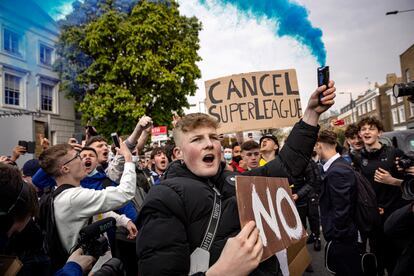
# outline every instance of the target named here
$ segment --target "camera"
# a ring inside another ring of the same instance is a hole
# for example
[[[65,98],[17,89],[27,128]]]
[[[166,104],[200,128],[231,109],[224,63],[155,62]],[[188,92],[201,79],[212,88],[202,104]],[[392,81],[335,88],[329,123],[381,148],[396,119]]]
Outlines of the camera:
[[[413,96],[414,96],[414,81],[410,81],[412,82],[404,83],[394,84],[393,89],[393,93],[394,97]]]
[[[405,178],[401,185],[402,190],[403,194],[403,198],[407,200],[414,200],[414,177],[409,177],[411,178]]]
[[[101,256],[105,254],[108,249],[108,240],[103,234],[109,230],[115,228],[116,224],[115,218],[106,218],[95,222],[81,229],[79,233],[78,246],[76,247],[81,247],[83,250],[85,255],[90,255],[97,259]]]
[[[410,152],[406,154],[405,154],[401,157],[400,158],[398,162],[398,166],[404,170],[408,169],[409,167],[414,166],[414,152]]]

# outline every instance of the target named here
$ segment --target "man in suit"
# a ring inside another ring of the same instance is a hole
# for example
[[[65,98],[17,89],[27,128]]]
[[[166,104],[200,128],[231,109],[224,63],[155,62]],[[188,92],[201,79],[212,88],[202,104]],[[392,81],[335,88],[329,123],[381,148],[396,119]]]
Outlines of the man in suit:
[[[358,237],[357,228],[354,219],[354,213],[357,195],[355,174],[349,163],[336,152],[337,136],[333,131],[325,130],[319,133],[315,149],[318,154],[321,158],[325,162],[323,166],[324,177],[321,191],[320,202],[321,222],[324,236],[327,242],[326,250],[327,260],[327,268],[336,272],[337,276],[348,275],[356,276],[362,274],[357,244]]]

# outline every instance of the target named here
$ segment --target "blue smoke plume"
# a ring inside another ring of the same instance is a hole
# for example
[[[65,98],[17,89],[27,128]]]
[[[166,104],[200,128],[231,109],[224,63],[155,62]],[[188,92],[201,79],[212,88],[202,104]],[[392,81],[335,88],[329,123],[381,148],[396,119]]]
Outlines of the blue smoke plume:
[[[265,18],[274,21],[278,23],[276,34],[281,37],[288,36],[293,38],[303,45],[308,48],[311,53],[317,60],[320,65],[325,65],[326,59],[326,51],[325,46],[322,40],[322,33],[321,29],[313,27],[308,17],[308,11],[302,6],[296,3],[291,2],[288,0],[214,0],[224,5],[229,4],[234,6],[245,15],[250,17],[253,16],[257,19]],[[78,2],[78,0],[33,0],[54,18],[61,17],[69,12],[65,9],[71,4]],[[132,4],[130,3],[138,0],[116,0],[118,5]],[[91,4],[97,4],[101,0],[85,0]],[[199,0],[200,4],[207,5],[207,0]]]
[[[66,8],[71,6],[73,2],[76,2],[73,0],[34,0],[34,2],[50,15],[53,19],[61,18],[68,13],[68,9],[67,11]]]
[[[326,59],[326,50],[322,38],[322,33],[321,29],[313,27],[308,17],[308,11],[302,6],[296,3],[291,2],[288,0],[215,0],[224,5],[229,4],[235,6],[236,8],[247,16],[251,17],[251,15],[258,19],[265,18],[271,20],[273,20],[279,24],[276,33],[279,37],[288,36],[292,37],[308,48],[313,56],[315,57],[320,65],[325,65]],[[206,0],[199,0],[201,4],[206,5]]]
[[[32,0],[54,19],[58,20],[58,24],[62,27],[64,26],[84,24],[96,18],[101,16],[104,11],[102,8],[102,4],[106,4],[108,0]],[[113,7],[122,12],[129,13],[139,0],[112,0]]]

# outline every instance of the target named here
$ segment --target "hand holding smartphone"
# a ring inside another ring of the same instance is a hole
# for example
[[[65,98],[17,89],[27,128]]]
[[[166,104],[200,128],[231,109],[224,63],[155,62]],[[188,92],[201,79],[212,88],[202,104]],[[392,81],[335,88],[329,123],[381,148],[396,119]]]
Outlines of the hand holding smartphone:
[[[330,79],[329,70],[329,66],[324,66],[322,67],[318,67],[317,71],[318,87],[323,86],[321,85],[326,85],[326,89],[328,89],[329,79]],[[320,100],[324,97],[322,92],[319,95],[319,103],[322,104]]]

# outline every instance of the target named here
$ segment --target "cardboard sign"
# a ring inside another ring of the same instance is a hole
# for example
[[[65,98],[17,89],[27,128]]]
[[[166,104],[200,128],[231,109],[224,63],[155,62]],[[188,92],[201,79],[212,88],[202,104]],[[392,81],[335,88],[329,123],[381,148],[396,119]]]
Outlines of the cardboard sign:
[[[264,252],[262,258],[264,260],[270,257],[280,250],[284,249],[297,242],[306,236],[306,232],[302,224],[294,202],[291,197],[291,193],[288,182],[286,178],[259,177],[241,176],[236,176],[236,192],[240,221],[242,227],[253,219],[256,223],[256,227],[260,230],[260,236],[264,246]]]
[[[289,272],[290,276],[299,276],[303,275],[304,272],[311,262],[311,257],[306,245],[306,238],[301,239],[299,242],[292,245],[287,249],[288,265]]]
[[[206,104],[208,114],[214,117],[219,121],[220,125],[219,133],[226,133],[249,130],[286,127],[294,125],[302,115],[296,72],[293,68],[288,70],[266,71],[234,75],[206,81],[205,83],[206,93]]]
[[[12,256],[0,255],[0,275],[10,276],[14,276],[18,274],[23,265],[21,261],[16,257]]]

